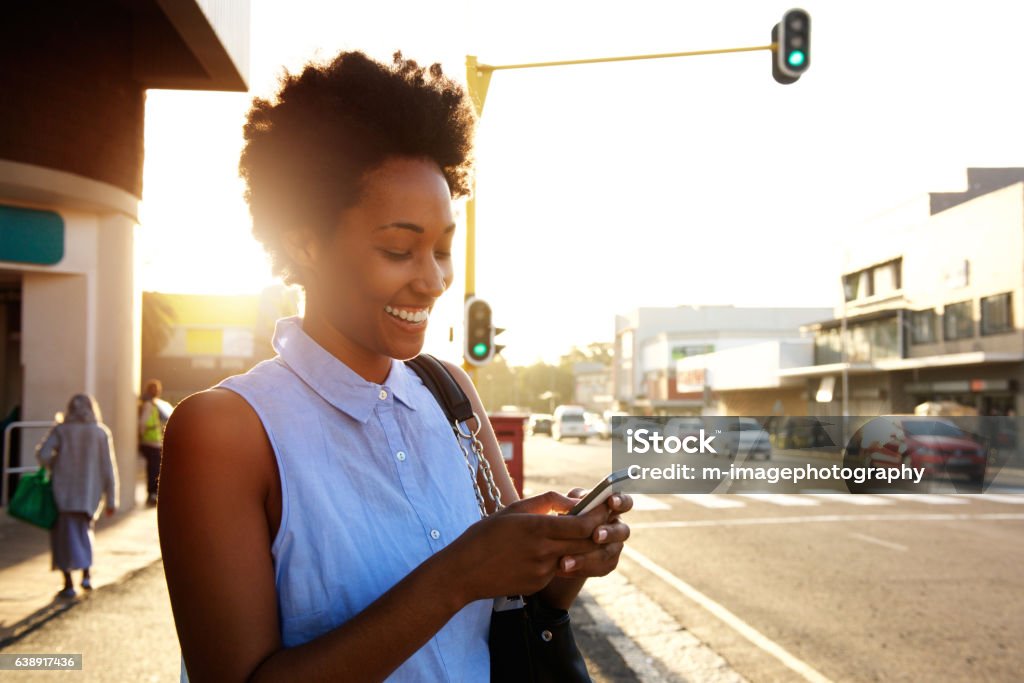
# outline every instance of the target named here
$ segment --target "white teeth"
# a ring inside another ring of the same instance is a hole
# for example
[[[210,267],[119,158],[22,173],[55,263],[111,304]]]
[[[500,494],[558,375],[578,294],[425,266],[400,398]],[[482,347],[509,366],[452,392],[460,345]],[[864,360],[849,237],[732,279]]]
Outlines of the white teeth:
[[[394,308],[389,305],[385,305],[385,311],[389,314],[406,321],[416,323],[422,322],[428,319],[429,315],[428,311],[424,310],[413,312]]]

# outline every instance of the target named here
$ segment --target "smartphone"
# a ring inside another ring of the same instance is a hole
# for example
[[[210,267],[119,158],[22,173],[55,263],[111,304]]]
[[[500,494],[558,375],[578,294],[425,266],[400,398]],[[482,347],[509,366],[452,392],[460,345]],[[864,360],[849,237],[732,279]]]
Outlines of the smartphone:
[[[587,496],[580,500],[567,514],[572,515],[578,515],[585,514],[604,502],[615,492],[612,486],[628,479],[627,468],[611,473],[591,489]]]

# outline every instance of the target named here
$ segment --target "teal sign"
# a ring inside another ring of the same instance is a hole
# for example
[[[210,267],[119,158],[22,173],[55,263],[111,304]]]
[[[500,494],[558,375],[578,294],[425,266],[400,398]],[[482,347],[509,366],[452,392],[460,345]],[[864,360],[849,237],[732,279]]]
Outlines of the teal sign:
[[[60,215],[55,212],[6,206],[0,205],[0,261],[49,265],[53,265],[61,261],[64,255],[64,222]]]

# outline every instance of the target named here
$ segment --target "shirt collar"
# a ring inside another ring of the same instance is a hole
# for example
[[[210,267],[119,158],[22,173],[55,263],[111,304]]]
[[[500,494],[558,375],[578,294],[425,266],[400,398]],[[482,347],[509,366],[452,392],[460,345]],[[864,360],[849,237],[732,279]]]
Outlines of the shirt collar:
[[[302,317],[294,316],[278,320],[273,339],[273,346],[282,361],[319,395],[336,408],[363,423],[368,420],[375,407],[381,400],[380,393],[384,390],[408,407],[414,409],[407,369],[402,361],[392,359],[389,373],[383,385],[365,380],[343,362],[324,349],[302,329]]]

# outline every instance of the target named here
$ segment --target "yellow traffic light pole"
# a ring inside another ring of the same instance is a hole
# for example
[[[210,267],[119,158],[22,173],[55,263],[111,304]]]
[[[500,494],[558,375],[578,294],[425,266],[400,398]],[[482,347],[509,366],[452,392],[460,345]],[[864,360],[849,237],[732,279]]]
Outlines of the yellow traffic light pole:
[[[474,55],[467,56],[466,61],[468,90],[473,102],[478,119],[481,118],[488,89],[493,72],[501,70],[536,68],[672,58],[770,50],[776,49],[776,43],[765,45],[748,47],[640,55],[635,55],[582,59],[499,65],[480,64]],[[476,221],[476,193],[474,180],[471,194],[466,204],[466,248],[465,293],[466,299],[475,295],[475,243]],[[475,368],[464,361],[463,366],[475,382]]]

